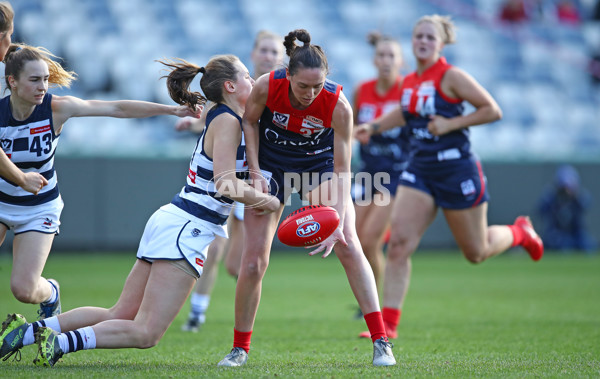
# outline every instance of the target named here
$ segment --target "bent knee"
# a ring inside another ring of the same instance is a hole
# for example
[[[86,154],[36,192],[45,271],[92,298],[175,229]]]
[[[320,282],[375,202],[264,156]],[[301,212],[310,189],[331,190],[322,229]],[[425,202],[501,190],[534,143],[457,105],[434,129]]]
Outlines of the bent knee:
[[[465,257],[470,263],[474,264],[478,264],[482,262],[486,259],[486,255],[484,250],[479,248],[463,248],[462,250]]]
[[[245,276],[259,279],[263,277],[266,271],[268,265],[268,261],[258,260],[254,260],[256,261],[246,262],[240,269],[240,274],[243,269]]]
[[[138,347],[138,348],[142,349],[146,349],[151,348],[157,345],[158,344],[162,337],[163,333],[160,334],[147,332],[140,336]]]
[[[22,303],[26,303],[35,304],[40,303],[39,297],[36,293],[34,286],[29,286],[18,284],[11,284],[11,291],[16,299]]]

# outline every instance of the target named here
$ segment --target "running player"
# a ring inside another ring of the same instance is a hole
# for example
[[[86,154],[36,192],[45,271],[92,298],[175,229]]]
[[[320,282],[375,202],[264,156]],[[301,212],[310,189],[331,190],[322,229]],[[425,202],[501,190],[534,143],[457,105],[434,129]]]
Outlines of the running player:
[[[241,119],[245,103],[254,82],[245,66],[234,55],[221,55],[211,59],[204,68],[182,61],[161,62],[172,69],[168,76],[167,83],[171,97],[186,109],[194,109],[208,99],[216,105],[207,114],[206,127],[199,139],[191,159],[186,184],[170,203],[160,208],[149,219],[140,242],[136,261],[125,283],[122,294],[115,305],[108,309],[92,307],[78,308],[29,325],[21,315],[9,315],[0,333],[0,356],[7,356],[34,342],[38,344],[38,356],[34,361],[35,365],[53,366],[63,354],[94,348],[148,348],[157,344],[185,302],[202,270],[207,248],[216,235],[225,236],[224,226],[234,200],[240,201],[264,213],[279,210],[279,199],[256,190],[238,178],[237,174],[246,170]],[[200,85],[206,97],[188,90],[190,82],[199,73],[203,73]]]
[[[368,144],[360,145],[360,165],[355,179],[354,194],[357,233],[363,250],[373,270],[377,287],[380,287],[385,261],[383,250],[385,232],[388,230],[392,207],[388,205],[393,202],[401,172],[406,166],[408,151],[408,140],[403,128],[394,128],[371,138]],[[355,125],[369,122],[396,107],[400,99],[400,88],[402,81],[400,70],[403,64],[401,47],[399,42],[388,36],[375,32],[368,34],[368,40],[375,50],[374,64],[378,73],[377,78],[361,83],[356,89],[354,96],[354,117]],[[385,321],[387,311],[383,308],[382,313]],[[370,334],[365,332],[364,337],[370,338]],[[362,317],[360,310],[358,317]]]
[[[235,206],[228,219],[228,239],[217,236],[210,246],[202,277],[198,281],[190,298],[191,308],[187,321],[181,328],[185,331],[197,332],[199,328],[206,320],[206,312],[209,306],[211,294],[218,272],[218,264],[225,255],[225,265],[229,274],[236,278],[238,277],[244,237],[244,229],[243,225],[244,213],[244,204],[235,201]],[[256,79],[282,65],[284,55],[282,37],[270,31],[262,30],[257,33],[251,55],[254,71],[253,79]],[[189,129],[199,134],[204,129],[204,116],[199,119],[189,118],[179,119],[176,125],[176,129],[181,130]]]
[[[329,198],[334,200],[330,203],[340,214],[340,227],[310,255],[321,253],[327,258],[335,244],[335,252],[344,267],[352,289],[363,312],[374,343],[373,364],[379,366],[395,365],[395,361],[383,325],[373,273],[362,251],[356,234],[354,212],[350,199],[350,167],[353,112],[339,85],[326,79],[328,72],[327,59],[321,47],[311,44],[310,34],[304,29],[291,31],[283,40],[289,60],[288,68],[274,71],[259,78],[246,105],[243,121],[250,174],[254,183],[278,197],[281,203],[277,211],[264,215],[246,211],[245,218],[246,238],[236,290],[234,339],[233,348],[218,365],[223,366],[242,366],[247,361],[252,331],[260,299],[262,279],[267,269],[272,240],[287,199],[289,186],[285,178],[300,177],[298,185],[304,198],[314,204],[324,203]],[[306,182],[301,178],[301,174],[308,174]],[[296,45],[298,39],[304,46]]]
[[[19,186],[24,190],[31,193],[36,194],[40,191],[42,187],[48,184],[47,180],[43,176],[36,172],[23,172],[7,157],[2,148],[0,148],[0,177]],[[0,4],[0,61],[4,61],[5,55],[11,44],[11,39],[14,28],[14,12],[9,2],[2,1]],[[0,82],[0,90],[1,88],[0,97],[4,96],[4,85]],[[0,239],[0,244],[3,242]]]
[[[418,20],[412,33],[412,46],[418,69],[403,79],[401,105],[389,113],[357,128],[356,135],[362,142],[366,142],[370,134],[378,134],[397,125],[406,125],[410,135],[411,155],[408,167],[402,174],[392,214],[392,229],[385,272],[383,299],[384,308],[396,309],[396,319],[385,318],[387,333],[392,338],[396,337],[400,312],[409,284],[411,269],[410,257],[416,249],[425,231],[434,219],[438,208],[442,208],[444,215],[457,243],[467,260],[478,263],[503,252],[512,246],[522,245],[535,262],[543,256],[543,243],[534,230],[528,217],[518,216],[513,225],[500,225],[488,226],[487,218],[488,196],[485,177],[479,159],[472,151],[469,139],[469,127],[492,122],[501,118],[501,111],[494,99],[476,80],[462,70],[447,63],[441,54],[444,46],[455,41],[454,26],[449,17],[430,15]],[[471,114],[463,115],[463,101],[469,102],[476,109]]]
[[[13,245],[13,263],[11,275],[11,290],[16,299],[24,303],[40,304],[39,317],[45,318],[61,313],[58,282],[52,279],[46,280],[41,275],[55,235],[58,234],[63,203],[59,192],[54,165],[54,155],[64,123],[72,117],[99,116],[137,118],[169,114],[183,117],[200,113],[183,106],[173,106],[137,101],[89,101],[69,96],[55,96],[47,93],[49,85],[68,87],[74,78],[74,73],[64,70],[47,50],[13,43],[5,56],[6,84],[10,91],[10,95],[0,100],[0,139],[3,152],[20,169],[42,175],[49,184],[38,187],[38,195],[32,195],[8,179],[0,178],[0,244],[4,241],[7,232],[10,228],[15,234]]]

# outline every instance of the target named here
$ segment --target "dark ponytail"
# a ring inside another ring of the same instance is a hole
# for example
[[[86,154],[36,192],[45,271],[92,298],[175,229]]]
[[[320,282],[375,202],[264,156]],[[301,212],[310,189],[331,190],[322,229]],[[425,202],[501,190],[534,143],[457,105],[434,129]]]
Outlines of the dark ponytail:
[[[167,77],[167,86],[170,97],[177,103],[181,105],[187,105],[193,109],[197,105],[203,105],[208,100],[215,103],[219,103],[223,101],[223,85],[225,81],[235,81],[238,73],[235,63],[240,60],[234,55],[219,55],[212,58],[203,68],[182,59],[157,61],[172,69],[170,73],[162,78]],[[205,95],[204,97],[200,92],[190,92],[189,87],[193,79],[199,73],[203,74],[200,80],[200,86]]]
[[[311,40],[310,34],[304,29],[298,29],[290,32],[284,39],[284,45],[286,50],[286,54],[290,57],[288,67],[289,74],[293,75],[301,68],[320,68],[324,70],[326,75],[329,73],[328,63],[324,52],[320,46],[310,44]],[[297,40],[303,42],[303,46],[299,46],[294,42]]]

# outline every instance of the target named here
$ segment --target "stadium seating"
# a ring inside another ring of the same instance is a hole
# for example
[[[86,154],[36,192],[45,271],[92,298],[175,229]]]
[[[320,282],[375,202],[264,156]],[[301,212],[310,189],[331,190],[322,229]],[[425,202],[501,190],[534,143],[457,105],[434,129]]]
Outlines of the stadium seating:
[[[373,76],[372,51],[365,39],[367,32],[377,29],[398,38],[402,44],[408,72],[415,68],[410,46],[410,34],[415,21],[422,15],[431,13],[452,14],[458,27],[458,44],[447,47],[445,53],[449,61],[466,70],[484,85],[498,101],[504,112],[504,119],[490,126],[474,128],[473,137],[479,155],[486,159],[526,158],[530,159],[597,158],[600,147],[597,126],[600,115],[600,90],[592,86],[587,68],[588,56],[596,49],[600,49],[600,23],[587,22],[581,27],[561,26],[555,20],[533,21],[517,26],[506,26],[496,22],[500,0],[409,1],[385,0],[330,0],[326,1],[230,0],[217,1],[201,0],[63,0],[59,1],[20,0],[12,2],[16,12],[16,33],[14,39],[45,47],[64,58],[67,66],[79,74],[78,84],[65,92],[86,98],[129,98],[170,103],[157,59],[177,56],[203,65],[213,54],[228,53],[239,55],[248,66],[254,34],[261,29],[268,29],[284,34],[295,28],[305,28],[311,32],[314,42],[324,46],[329,58],[332,78],[344,85],[347,96],[351,97],[354,87],[359,81]],[[183,157],[190,152],[193,137],[173,131],[173,118],[159,117],[147,120],[73,120],[63,136],[60,154],[174,155]],[[580,4],[584,16],[592,5],[589,0]],[[83,142],[93,135],[95,146],[86,146]]]

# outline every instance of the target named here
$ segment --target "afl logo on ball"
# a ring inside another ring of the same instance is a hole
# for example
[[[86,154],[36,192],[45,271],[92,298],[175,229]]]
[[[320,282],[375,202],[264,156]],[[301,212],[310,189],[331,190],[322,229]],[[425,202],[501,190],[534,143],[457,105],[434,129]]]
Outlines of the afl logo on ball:
[[[304,224],[298,227],[296,231],[297,236],[300,237],[304,238],[309,237],[317,233],[320,229],[320,225],[317,221],[313,221]]]

